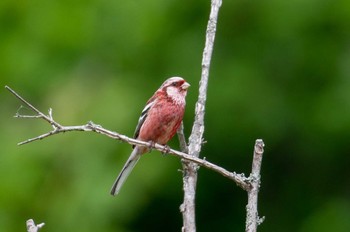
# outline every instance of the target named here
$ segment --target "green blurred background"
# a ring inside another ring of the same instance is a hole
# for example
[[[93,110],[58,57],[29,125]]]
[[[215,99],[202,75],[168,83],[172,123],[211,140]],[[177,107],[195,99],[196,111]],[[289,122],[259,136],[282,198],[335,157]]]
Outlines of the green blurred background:
[[[109,195],[111,185],[131,151],[130,146],[93,133],[68,133],[19,147],[16,143],[52,129],[45,121],[13,118],[21,103],[2,87],[8,84],[44,112],[53,107],[55,120],[65,125],[84,124],[90,120],[112,130],[131,136],[145,102],[168,76],[182,75],[192,86],[189,90],[185,120],[186,134],[190,135],[201,69],[201,59],[210,2],[202,1],[135,1],[1,0],[0,5],[0,76],[1,80],[0,101],[1,108],[0,201],[0,231],[25,231],[25,221],[30,218],[47,224],[42,231],[180,231],[182,223],[179,207],[183,198],[180,160],[176,158],[162,155],[155,151],[143,157],[118,196],[114,198]],[[258,231],[343,232],[350,230],[350,0],[250,1],[246,0],[224,1],[220,14],[210,74],[206,115],[205,145],[201,156],[232,171],[249,173],[255,139],[263,138],[266,146],[262,169],[262,183],[259,199],[259,214],[267,218]],[[245,217],[246,193],[228,180],[211,171],[200,168],[197,195],[197,231],[244,231]],[[175,138],[169,145],[177,149],[178,144]],[[21,114],[32,113],[27,109],[20,109]]]

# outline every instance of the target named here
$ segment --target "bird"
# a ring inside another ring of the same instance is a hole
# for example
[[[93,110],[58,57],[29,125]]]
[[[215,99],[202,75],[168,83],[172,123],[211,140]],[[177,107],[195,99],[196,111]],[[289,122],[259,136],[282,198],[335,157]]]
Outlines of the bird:
[[[138,140],[165,145],[176,133],[183,119],[185,109],[187,90],[191,85],[181,77],[171,77],[164,81],[164,82],[147,102],[139,118],[134,134],[134,138]],[[114,183],[110,191],[111,195],[115,196],[119,193],[120,189],[142,155],[150,151],[150,147],[134,145],[133,150]]]

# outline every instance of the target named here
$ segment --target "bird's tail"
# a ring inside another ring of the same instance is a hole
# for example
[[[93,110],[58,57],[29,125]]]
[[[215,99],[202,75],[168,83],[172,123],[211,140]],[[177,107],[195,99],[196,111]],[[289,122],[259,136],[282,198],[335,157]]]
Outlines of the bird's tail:
[[[122,170],[115,181],[112,187],[110,192],[113,196],[117,195],[122,186],[129,175],[135,166],[137,162],[140,158],[141,156],[141,152],[140,152],[138,147],[136,146],[133,150],[127,161],[124,166]]]

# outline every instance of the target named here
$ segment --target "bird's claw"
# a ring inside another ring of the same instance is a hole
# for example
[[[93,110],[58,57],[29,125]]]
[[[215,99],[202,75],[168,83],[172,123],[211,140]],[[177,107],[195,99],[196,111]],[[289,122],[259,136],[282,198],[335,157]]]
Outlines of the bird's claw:
[[[170,152],[170,147],[168,145],[164,145],[164,147],[161,152],[164,156],[165,155]]]
[[[150,152],[151,152],[153,148],[154,150],[155,146],[155,142],[153,141],[149,141],[149,147],[148,145],[149,151]]]

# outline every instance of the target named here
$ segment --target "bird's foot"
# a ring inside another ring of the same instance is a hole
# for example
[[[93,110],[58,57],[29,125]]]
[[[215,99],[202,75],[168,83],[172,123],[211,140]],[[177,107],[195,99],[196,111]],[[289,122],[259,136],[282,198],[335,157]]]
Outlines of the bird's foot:
[[[164,147],[161,152],[164,156],[165,155],[170,152],[170,147],[169,146],[165,144]]]
[[[153,151],[151,150],[155,148],[155,144],[157,144],[153,141],[149,141],[149,147],[148,145],[149,152]]]

